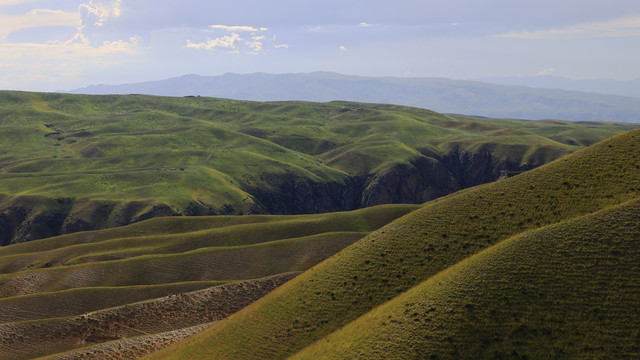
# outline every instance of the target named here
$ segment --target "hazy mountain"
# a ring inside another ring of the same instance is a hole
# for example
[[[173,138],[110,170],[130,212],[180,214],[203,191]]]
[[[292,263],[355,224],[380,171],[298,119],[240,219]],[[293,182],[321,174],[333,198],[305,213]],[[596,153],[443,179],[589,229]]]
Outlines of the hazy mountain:
[[[532,88],[516,86],[496,85],[481,82],[431,78],[362,77],[324,72],[293,74],[226,74],[219,76],[207,76],[187,75],[166,80],[120,85],[97,85],[71,91],[72,93],[95,94],[145,94],[169,96],[179,96],[196,95],[258,101],[297,100],[325,102],[335,100],[398,104],[425,108],[440,112],[478,115],[482,116],[530,119],[557,119],[583,121],[611,121],[636,122],[640,117],[640,100],[633,98],[582,92]]]
[[[628,81],[624,81],[609,79],[579,80],[574,80],[556,76],[547,75],[545,76],[523,77],[482,78],[476,79],[478,81],[502,85],[512,85],[525,86],[537,88],[559,89],[566,90],[592,92],[604,94],[623,96],[636,97],[640,98],[640,78]]]

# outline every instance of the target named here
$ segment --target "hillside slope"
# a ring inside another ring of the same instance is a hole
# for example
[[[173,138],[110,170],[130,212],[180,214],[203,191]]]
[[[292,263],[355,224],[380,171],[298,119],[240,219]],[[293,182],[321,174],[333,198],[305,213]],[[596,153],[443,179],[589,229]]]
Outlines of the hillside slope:
[[[551,358],[637,358],[640,354],[640,336],[637,326],[640,321],[640,266],[640,199],[593,214],[528,232],[502,242],[458,263],[372,311],[297,354],[291,359],[475,359],[520,358],[536,359]]]
[[[395,297],[459,262],[519,233],[582,216],[637,198],[640,194],[640,130],[614,137],[539,168],[509,179],[466,190],[428,203],[422,208],[378,230],[284,285],[264,298],[226,320],[150,358],[185,359],[211,358],[222,359],[274,359],[287,357],[349,323],[379,305]]]
[[[264,215],[157,218],[118,228],[76,233],[7,246],[0,249],[0,359],[27,359],[106,342],[100,351],[110,351],[126,345],[131,353],[144,353],[172,343],[171,337],[194,332],[186,328],[225,318],[312,266],[389,222],[419,208],[419,205],[382,205],[349,212],[303,215]],[[147,339],[120,340],[149,334]],[[150,347],[147,342],[152,340],[161,342]]]
[[[497,180],[501,170],[528,170],[634,126],[609,123],[575,123],[556,121],[539,122],[443,115],[426,110],[398,106],[337,102],[325,104],[296,102],[261,103],[207,98],[169,98],[146,96],[100,96],[7,92],[0,92],[0,245],[82,231],[120,226],[159,216],[231,214],[292,214],[343,211],[387,203],[421,203],[466,187]]]

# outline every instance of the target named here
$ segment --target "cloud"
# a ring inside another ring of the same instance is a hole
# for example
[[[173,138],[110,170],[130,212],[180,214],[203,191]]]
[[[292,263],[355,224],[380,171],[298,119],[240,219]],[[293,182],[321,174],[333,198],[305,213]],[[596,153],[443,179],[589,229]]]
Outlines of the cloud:
[[[0,0],[0,6],[6,6],[24,4],[38,1],[40,0]]]
[[[344,46],[340,46],[339,49],[344,52],[348,51],[348,49]]]
[[[375,26],[375,24],[371,24],[364,22],[360,22],[362,23],[358,24],[358,27],[371,27]]]
[[[76,34],[66,39],[52,38],[47,41],[37,42],[0,42],[0,83],[5,84],[32,83],[37,88],[55,86],[63,79],[67,80],[79,78],[89,72],[117,67],[125,63],[139,61],[139,55],[146,51],[142,37],[133,34],[127,37],[120,36],[109,38],[110,32],[103,27],[114,19],[122,17],[122,0],[85,0],[75,12],[49,9],[34,9],[21,15],[0,15],[0,39],[4,39],[10,32],[31,28],[54,26],[62,26],[76,29]],[[25,0],[1,0],[0,5],[24,3],[30,2]]]
[[[120,66],[124,63],[138,61],[134,55],[143,52],[142,39],[137,35],[127,40],[105,41],[99,46],[90,46],[82,43],[52,42],[43,44],[37,43],[0,43],[0,61],[3,65],[0,69],[0,84],[5,87],[11,87],[11,84],[23,84],[30,83],[36,88],[42,89],[50,86],[57,90],[61,79],[68,81],[82,77],[86,72]]]
[[[79,6],[79,10],[84,24],[92,22],[94,26],[102,26],[111,18],[117,18],[121,16],[122,0],[108,1],[109,2],[91,0],[88,5],[84,3]]]
[[[81,21],[80,15],[78,13],[56,10],[34,9],[23,15],[0,15],[0,39],[3,39],[12,32],[25,29],[38,27],[51,26],[65,26],[76,27],[80,25]]]
[[[248,26],[234,26],[216,25],[212,25],[208,28],[210,28],[214,30],[222,30],[230,32],[255,32],[267,30],[266,28],[262,28],[258,29],[254,27]]]
[[[287,44],[278,44],[274,45],[274,48],[287,48],[290,46]]]
[[[545,40],[568,39],[593,38],[630,37],[640,37],[640,16],[630,16],[621,18],[597,22],[580,23],[562,28],[545,30],[514,32],[497,34],[493,37],[532,40]]]
[[[256,54],[260,51],[261,51],[263,47],[263,43],[259,41],[255,41],[251,42],[248,42],[246,43],[252,51],[250,52]]]
[[[215,30],[227,32],[231,34],[213,38],[208,38],[204,41],[200,42],[187,40],[186,48],[211,51],[224,51],[237,54],[243,51],[250,54],[256,54],[260,52],[264,49],[264,45],[268,38],[263,33],[270,29],[264,27],[242,26],[229,26],[216,24],[208,27],[207,31]],[[239,35],[243,32],[249,32],[251,38],[247,40]],[[270,41],[275,41],[275,36]]]
[[[535,75],[538,76],[544,76],[553,74],[555,72],[555,68],[549,68],[542,71]]]
[[[240,49],[240,43],[243,39],[236,33],[232,33],[232,34],[213,39],[209,38],[205,42],[195,43],[188,39],[186,47],[188,48],[211,51],[216,50],[225,50],[232,53],[239,53]]]

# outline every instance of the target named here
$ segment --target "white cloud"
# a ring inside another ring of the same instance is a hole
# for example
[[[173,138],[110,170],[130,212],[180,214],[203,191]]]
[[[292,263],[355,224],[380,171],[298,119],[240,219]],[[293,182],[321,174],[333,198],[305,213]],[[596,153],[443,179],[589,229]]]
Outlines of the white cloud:
[[[375,26],[374,24],[370,24],[365,22],[362,22],[357,26],[362,27],[371,27]]]
[[[80,15],[81,14],[85,26],[87,22],[93,21],[93,26],[102,26],[111,18],[117,18],[121,16],[122,0],[108,1],[109,2],[91,0],[88,5],[84,3],[79,6]]]
[[[43,44],[35,43],[0,43],[0,63],[4,64],[0,72],[0,86],[7,88],[13,86],[10,84],[25,84],[30,83],[35,87],[41,89],[51,86],[55,91],[62,78],[66,81],[82,77],[85,72],[97,69],[107,69],[122,65],[127,62],[137,61],[136,57],[131,55],[140,54],[143,50],[141,37],[135,36],[127,40],[105,41],[99,46],[92,46],[79,42],[72,43],[66,42],[52,42]]]
[[[44,44],[34,43],[0,43],[0,60],[10,59],[15,60],[23,58],[40,59],[47,59],[52,60],[57,58],[69,60],[66,56],[79,57],[95,57],[115,55],[140,53],[143,49],[142,40],[139,36],[134,36],[127,40],[105,41],[99,46],[90,46],[81,42],[57,41],[52,41]]]
[[[216,25],[212,25],[208,28],[210,28],[214,30],[222,30],[230,32],[255,32],[267,30],[266,28],[260,28],[260,30],[256,28],[249,26],[234,26]]]
[[[226,51],[232,53],[236,53],[245,52],[251,54],[256,54],[264,50],[265,41],[275,41],[275,35],[271,36],[271,40],[267,40],[267,35],[260,34],[269,30],[265,27],[241,26],[230,26],[217,24],[209,26],[207,30],[211,32],[215,30],[227,32],[231,34],[213,38],[209,38],[205,41],[200,42],[188,40],[185,46],[187,48],[211,51]],[[239,35],[243,32],[249,32],[250,38],[246,40]]]
[[[620,37],[640,37],[640,16],[630,16],[611,20],[596,22],[583,23],[556,29],[533,31],[514,32],[498,34],[493,36],[500,38],[507,38],[533,40],[564,39],[595,38]]]
[[[287,44],[278,44],[274,45],[274,48],[287,48],[290,46]]]
[[[251,42],[248,42],[246,43],[252,51],[250,52],[255,54],[262,50],[263,46],[263,43],[259,41],[255,41]]]
[[[24,4],[39,1],[37,0],[0,0],[0,6],[4,6],[15,5]]]
[[[57,10],[34,9],[23,15],[0,15],[0,39],[4,39],[9,33],[19,30],[37,27],[50,26],[65,26],[76,27],[80,25],[81,19],[78,13],[68,12]]]
[[[207,41],[199,43],[192,42],[188,39],[186,47],[188,48],[204,50],[212,51],[215,50],[225,50],[232,53],[239,53],[240,49],[240,43],[243,39],[236,33],[232,33],[231,35],[227,35],[217,38],[213,39],[209,38]]]
[[[555,72],[555,68],[548,68],[536,74],[536,76],[544,76],[553,74]]]
[[[344,46],[340,46],[339,48],[340,50],[345,52],[349,50]]]

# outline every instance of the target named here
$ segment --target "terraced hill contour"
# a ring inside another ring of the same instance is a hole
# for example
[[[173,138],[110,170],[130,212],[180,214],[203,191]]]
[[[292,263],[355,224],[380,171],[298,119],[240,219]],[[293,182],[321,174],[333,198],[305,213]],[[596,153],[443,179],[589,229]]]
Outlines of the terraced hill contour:
[[[144,355],[236,312],[298,274],[394,219],[416,209],[419,205],[384,205],[343,213],[281,216],[265,215],[157,218],[119,228],[70,234],[0,248],[0,359],[28,359],[97,344],[104,345],[92,351],[104,353],[123,346],[128,349],[116,353]]]
[[[3,91],[0,95],[0,245],[82,231],[120,226],[158,216],[229,214],[292,214],[350,210],[384,203],[421,203],[466,187],[496,180],[502,170],[527,170],[632,127],[609,123],[575,123],[556,121],[537,122],[444,115],[426,110],[399,106],[335,102],[325,104],[298,102],[259,103],[195,97],[175,98],[144,96],[94,96],[12,92]]]
[[[453,358],[474,351],[487,356],[535,356],[543,345],[550,345],[560,358],[589,354],[618,357],[637,356],[637,329],[634,324],[638,319],[640,279],[637,266],[638,216],[637,200],[640,195],[640,130],[614,137],[539,168],[506,180],[469,189],[429,202],[422,208],[385,226],[302,274],[250,306],[206,330],[150,357],[154,359],[283,359],[298,353],[300,357],[320,355],[325,349],[327,357],[370,355],[374,357],[401,356],[421,358],[430,352],[436,358]],[[631,343],[614,349],[605,343],[618,336],[611,344]],[[429,339],[430,318],[438,331]],[[365,349],[378,339],[384,343]],[[360,336],[356,331],[370,325]],[[453,304],[442,306],[448,298]],[[525,260],[531,251],[532,260]],[[415,337],[407,335],[415,330]],[[507,323],[497,324],[503,318]]]

